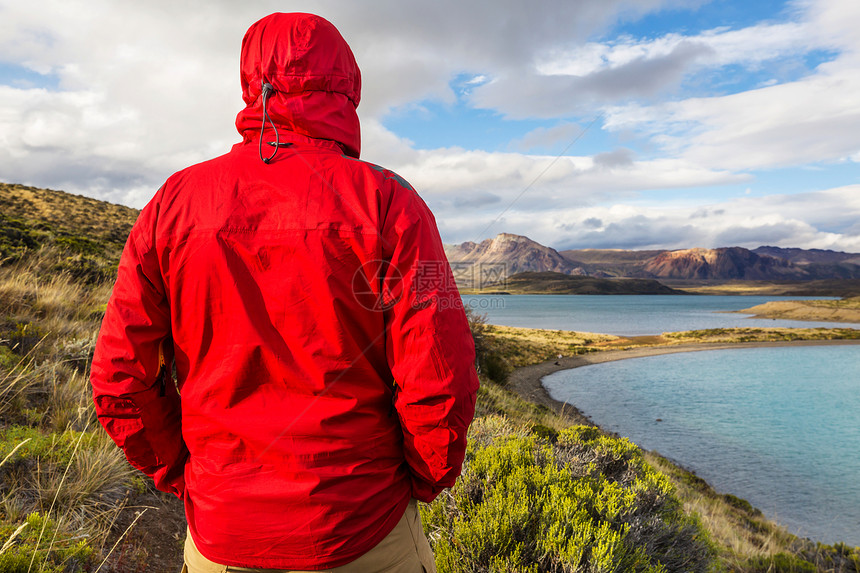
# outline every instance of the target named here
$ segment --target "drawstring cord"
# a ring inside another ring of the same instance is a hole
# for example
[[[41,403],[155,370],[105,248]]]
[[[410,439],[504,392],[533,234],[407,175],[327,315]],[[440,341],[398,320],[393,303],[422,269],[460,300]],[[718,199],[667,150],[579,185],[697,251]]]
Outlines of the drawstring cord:
[[[260,158],[265,164],[269,164],[276,154],[280,145],[278,131],[276,126],[267,111],[267,100],[270,93],[274,91],[274,87],[270,84],[262,80],[262,97],[263,119],[258,146],[258,151]],[[267,120],[271,125],[275,133],[276,139],[274,143],[274,149],[272,153],[269,157],[264,158],[262,152],[262,146],[263,136]]]

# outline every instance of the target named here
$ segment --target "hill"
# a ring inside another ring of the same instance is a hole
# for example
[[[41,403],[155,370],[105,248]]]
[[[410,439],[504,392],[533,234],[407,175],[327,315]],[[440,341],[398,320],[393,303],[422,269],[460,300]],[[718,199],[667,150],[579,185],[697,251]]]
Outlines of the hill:
[[[586,294],[590,295],[673,294],[686,294],[681,291],[670,288],[655,280],[647,279],[608,279],[596,277],[578,276],[573,276],[555,272],[526,272],[516,274],[508,278],[498,287],[511,294]],[[486,287],[492,289],[493,285]]]
[[[766,255],[758,255],[749,250],[737,247],[730,248],[704,249],[698,248],[661,252],[646,262],[641,271],[647,276],[675,279],[766,280],[803,280],[809,278],[809,274],[789,261]]]
[[[14,262],[39,252],[42,271],[50,273],[67,272],[73,276],[91,283],[112,277],[128,234],[138,214],[138,210],[60,191],[41,189],[19,185],[0,183],[0,264]]]
[[[806,271],[809,277],[817,279],[827,279],[840,278],[845,279],[860,278],[860,254],[817,249],[781,248],[777,247],[764,246],[755,249],[751,252],[761,255],[765,255],[785,260]]]
[[[582,249],[580,250],[568,250],[560,251],[561,255],[572,261],[578,261],[589,275],[596,276],[608,276],[621,277],[642,276],[644,267],[649,261],[665,250],[633,250],[611,249]]]
[[[458,284],[465,287],[478,287],[523,272],[559,272],[563,274],[607,278],[647,278],[671,282],[679,287],[686,281],[695,287],[727,281],[761,281],[779,283],[856,279],[860,278],[860,254],[842,253],[832,251],[763,247],[753,250],[740,247],[726,247],[711,249],[695,248],[676,250],[647,250],[589,249],[557,251],[523,236],[501,234],[480,243],[468,242],[457,245],[446,245],[446,254],[457,272]],[[767,285],[759,285],[759,291]]]
[[[445,245],[445,252],[454,272],[458,285],[466,287],[479,287],[508,277],[521,272],[539,272],[548,271],[572,275],[582,275],[586,273],[577,262],[568,260],[554,249],[542,245],[524,236],[502,233],[491,239],[484,240],[480,243],[468,242],[456,245]]]

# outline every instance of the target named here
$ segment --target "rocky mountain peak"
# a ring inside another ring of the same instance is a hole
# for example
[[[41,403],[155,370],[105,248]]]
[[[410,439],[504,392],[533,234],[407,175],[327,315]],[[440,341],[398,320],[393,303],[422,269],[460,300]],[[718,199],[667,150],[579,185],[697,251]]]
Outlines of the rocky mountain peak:
[[[502,279],[514,274],[524,272],[540,272],[551,271],[572,275],[585,273],[582,269],[559,254],[556,250],[538,243],[525,236],[507,233],[502,233],[491,239],[487,239],[479,243],[465,242],[458,245],[445,245],[446,255],[454,268],[459,282],[463,284],[477,284],[482,276],[491,276]]]

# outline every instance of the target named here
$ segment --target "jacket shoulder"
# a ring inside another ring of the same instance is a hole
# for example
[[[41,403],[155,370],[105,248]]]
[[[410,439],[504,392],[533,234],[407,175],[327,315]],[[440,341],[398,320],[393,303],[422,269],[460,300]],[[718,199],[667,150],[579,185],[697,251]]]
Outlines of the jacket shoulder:
[[[402,187],[403,187],[415,193],[415,190],[407,180],[395,172],[391,170],[367,161],[354,158],[344,155],[343,157],[349,160],[349,161],[359,163],[365,168],[377,173],[385,180],[392,180]]]

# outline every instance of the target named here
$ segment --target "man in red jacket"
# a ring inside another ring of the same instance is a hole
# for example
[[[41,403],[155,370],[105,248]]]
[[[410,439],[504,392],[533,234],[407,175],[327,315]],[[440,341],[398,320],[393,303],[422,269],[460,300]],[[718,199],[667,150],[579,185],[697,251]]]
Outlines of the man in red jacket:
[[[356,109],[360,96],[360,74],[349,46],[327,20],[308,14],[273,14],[252,25],[242,43],[241,80],[245,106],[235,121],[243,139],[229,153],[173,174],[142,211],[128,239],[96,348],[91,377],[98,418],[134,466],[151,476],[158,488],[183,498],[190,532],[186,545],[187,571],[304,570],[433,571],[432,558],[414,501],[430,502],[459,476],[477,389],[472,338],[432,214],[414,190],[395,173],[359,160],[360,138]]]

